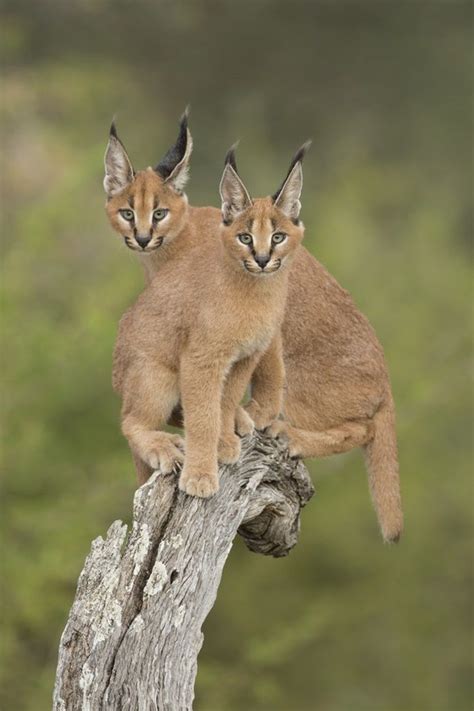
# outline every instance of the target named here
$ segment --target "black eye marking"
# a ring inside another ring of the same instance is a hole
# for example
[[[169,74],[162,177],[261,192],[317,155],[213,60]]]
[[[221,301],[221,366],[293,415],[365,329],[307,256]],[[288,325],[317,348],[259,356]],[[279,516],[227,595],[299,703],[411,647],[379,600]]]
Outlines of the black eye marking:
[[[134,214],[133,210],[129,209],[120,209],[119,212],[122,217],[126,220],[130,222],[134,221]]]
[[[252,244],[253,240],[251,235],[247,233],[242,233],[237,235],[238,238],[241,243],[248,246]]]
[[[288,235],[282,232],[277,232],[272,235],[272,244],[281,244],[282,242],[286,240],[287,236]]]
[[[154,221],[158,221],[163,220],[166,216],[168,214],[169,210],[165,208],[159,208],[154,210],[153,215],[153,219]]]

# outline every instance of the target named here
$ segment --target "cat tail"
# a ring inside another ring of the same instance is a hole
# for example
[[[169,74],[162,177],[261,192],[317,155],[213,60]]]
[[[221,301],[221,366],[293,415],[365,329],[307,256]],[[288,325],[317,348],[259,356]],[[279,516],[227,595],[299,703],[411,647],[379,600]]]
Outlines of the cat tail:
[[[368,473],[370,491],[383,537],[386,542],[398,542],[403,529],[403,516],[401,500],[399,470],[395,424],[395,410],[391,393],[374,416],[374,437],[365,447],[365,456]]]

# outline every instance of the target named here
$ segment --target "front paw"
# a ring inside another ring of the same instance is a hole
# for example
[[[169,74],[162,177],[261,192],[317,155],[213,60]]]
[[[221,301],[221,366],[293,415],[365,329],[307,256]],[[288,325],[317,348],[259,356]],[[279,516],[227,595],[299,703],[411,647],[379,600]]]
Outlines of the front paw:
[[[219,485],[217,472],[203,474],[188,470],[185,465],[181,474],[179,481],[179,488],[189,495],[205,498],[210,497],[218,491]]]
[[[184,440],[178,435],[159,432],[154,436],[146,449],[143,453],[143,460],[154,470],[158,469],[164,474],[169,474],[181,466],[184,461]]]
[[[235,429],[238,435],[241,437],[252,434],[255,428],[255,424],[251,417],[243,407],[238,407],[236,411],[235,418]]]
[[[241,450],[241,445],[240,438],[234,434],[220,438],[218,450],[218,459],[221,464],[233,464],[238,461]]]
[[[245,407],[245,411],[253,421],[256,429],[261,431],[265,430],[272,425],[279,413],[272,412],[264,407],[260,406],[258,402],[252,399]]]

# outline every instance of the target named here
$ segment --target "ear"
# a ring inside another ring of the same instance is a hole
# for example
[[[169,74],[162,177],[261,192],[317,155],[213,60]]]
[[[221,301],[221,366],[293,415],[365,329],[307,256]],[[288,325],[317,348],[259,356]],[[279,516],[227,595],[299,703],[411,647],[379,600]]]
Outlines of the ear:
[[[311,141],[307,141],[297,152],[292,160],[286,177],[278,191],[272,197],[274,204],[288,217],[293,220],[298,220],[299,215],[301,208],[300,198],[303,185],[303,180],[302,161],[305,154],[311,145]]]
[[[230,224],[235,218],[240,213],[252,205],[252,200],[245,186],[237,173],[237,168],[235,158],[235,149],[237,144],[234,144],[228,152],[225,159],[225,166],[219,189],[222,202],[222,210],[223,220],[225,224]]]
[[[168,184],[179,193],[182,192],[188,180],[189,174],[189,163],[193,145],[192,137],[188,127],[188,123],[189,107],[187,107],[180,120],[180,124],[179,133],[175,144],[170,148],[162,159],[154,169],[164,180]]]
[[[122,191],[125,187],[131,183],[134,177],[134,171],[125,149],[118,136],[116,130],[115,123],[113,122],[110,129],[109,141],[107,147],[104,158],[105,170],[105,176],[103,184],[108,197],[110,198]]]

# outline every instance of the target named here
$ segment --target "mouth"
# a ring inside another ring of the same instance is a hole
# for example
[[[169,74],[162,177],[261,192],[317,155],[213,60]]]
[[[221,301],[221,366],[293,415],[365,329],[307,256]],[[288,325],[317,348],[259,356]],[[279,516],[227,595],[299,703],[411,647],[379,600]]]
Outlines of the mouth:
[[[256,276],[268,275],[274,273],[280,268],[281,264],[281,259],[276,259],[263,269],[257,265],[252,261],[248,260],[244,260],[243,264],[245,269],[250,273]]]
[[[136,251],[140,253],[149,253],[156,250],[162,245],[165,238],[163,235],[157,238],[153,238],[145,247],[141,247],[137,242],[130,237],[125,235],[124,237],[124,241],[127,247],[133,251]]]

